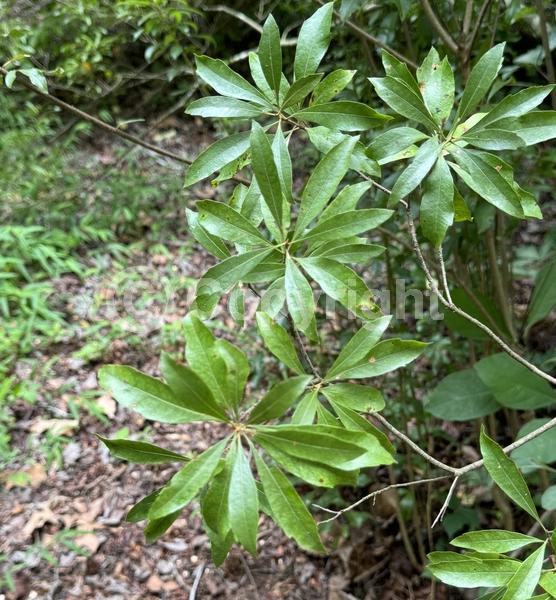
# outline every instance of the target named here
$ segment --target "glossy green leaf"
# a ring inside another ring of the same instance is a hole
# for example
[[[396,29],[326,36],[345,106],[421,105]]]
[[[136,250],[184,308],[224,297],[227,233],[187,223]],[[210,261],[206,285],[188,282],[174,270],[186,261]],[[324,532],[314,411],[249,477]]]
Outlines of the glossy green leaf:
[[[333,10],[333,2],[329,2],[320,8],[308,19],[304,21],[300,30],[297,43],[294,64],[294,74],[296,80],[316,72],[321,61],[326,52],[331,39],[330,32]]]
[[[380,342],[374,346],[372,350],[366,355],[364,361],[346,370],[342,374],[342,379],[375,377],[395,370],[408,364],[420,356],[428,344],[412,340],[389,339]]]
[[[228,298],[228,310],[230,315],[241,328],[245,322],[245,294],[243,288],[239,285],[234,287]]]
[[[250,140],[252,157],[252,168],[261,192],[271,214],[280,229],[281,228],[283,217],[283,209],[282,205],[283,199],[280,179],[274,159],[271,145],[263,128],[255,122],[253,123]]]
[[[273,155],[281,185],[283,193],[288,202],[292,203],[292,165],[287,142],[279,125],[275,133],[272,144]],[[285,212],[284,221],[286,227],[289,227],[289,219],[290,207],[284,203],[283,208]]]
[[[450,552],[432,553],[442,555],[441,560],[430,563],[429,568],[433,575],[441,581],[447,584],[462,588],[495,587],[500,587],[506,585],[519,568],[520,563],[514,560],[506,559],[483,559]]]
[[[359,412],[373,412],[382,410],[385,405],[384,396],[376,389],[358,384],[348,383],[339,383],[327,386],[321,389],[322,394],[331,402],[337,403]]]
[[[280,32],[275,20],[272,15],[269,15],[264,24],[259,45],[259,55],[260,63],[263,73],[268,84],[275,93],[277,99],[279,94],[282,72],[282,54],[280,40]]]
[[[461,139],[465,142],[477,148],[488,150],[510,150],[519,148],[524,145],[524,141],[516,134],[505,130],[492,128],[478,131],[471,133],[465,134]]]
[[[259,331],[267,348],[283,363],[298,374],[304,374],[304,369],[297,354],[293,340],[285,329],[273,320],[267,313],[259,311],[256,314],[257,323]]]
[[[320,539],[315,521],[305,506],[303,502],[289,481],[279,469],[267,466],[256,451],[254,455],[259,476],[263,485],[264,491],[274,517],[278,524],[288,536],[293,538],[301,548],[313,552],[322,553],[326,551]]]
[[[257,552],[256,546],[259,516],[258,492],[249,463],[246,457],[239,437],[237,437],[231,447],[229,456],[231,472],[228,495],[228,510],[231,528],[237,540],[254,556]]]
[[[158,519],[150,519],[144,530],[145,538],[147,543],[152,543],[162,536],[177,519],[180,515],[181,511],[177,511]]]
[[[179,398],[190,410],[207,415],[211,416],[219,420],[227,421],[229,420],[224,411],[216,402],[211,391],[201,377],[190,368],[175,361],[166,353],[162,353],[160,366],[163,377],[177,398]]]
[[[455,159],[457,164],[450,163],[450,165],[467,185],[480,196],[504,212],[517,218],[524,218],[519,196],[514,188],[507,180],[501,172],[503,168],[503,161],[495,157],[498,165],[493,166],[484,159],[484,154],[460,148],[455,145],[450,145],[450,153]]]
[[[344,374],[346,370],[361,362],[380,339],[390,323],[392,317],[388,314],[366,322],[352,337],[342,349],[340,353],[326,375],[324,380],[329,381],[336,378]]]
[[[420,67],[417,70],[417,81],[426,106],[437,123],[442,124],[450,115],[454,102],[455,85],[453,72],[447,57],[441,60],[436,49],[432,48]]]
[[[311,339],[315,339],[317,335],[315,321],[315,304],[313,291],[309,283],[292,258],[287,257],[286,261],[285,280],[286,300],[288,309],[296,328],[303,332]]]
[[[226,340],[222,339],[217,339],[214,347],[217,354],[223,359],[226,366],[226,381],[225,379],[226,394],[230,404],[237,410],[243,399],[244,392],[250,369],[249,363],[244,352]]]
[[[511,457],[525,474],[531,473],[544,466],[556,462],[556,429],[551,428],[512,452]],[[550,420],[547,418],[539,418],[530,420],[521,427],[518,433],[517,439],[521,438],[538,428],[546,424]]]
[[[497,403],[492,393],[481,380],[474,369],[467,369],[450,374],[446,377],[427,395],[425,407],[426,411],[438,418],[450,421],[464,421],[473,420],[493,413],[500,409],[501,405]]]
[[[385,132],[376,137],[367,149],[367,155],[373,158],[381,164],[385,164],[391,161],[391,159],[417,142],[427,139],[427,135],[419,130],[409,127],[396,127]]]
[[[205,56],[201,56],[197,55],[195,58],[197,75],[217,92],[223,96],[227,96],[256,103],[264,106],[268,106],[268,102],[262,93],[222,61]]]
[[[535,543],[539,545],[543,541],[531,536],[515,532],[495,529],[490,530],[474,531],[465,533],[453,539],[450,543],[457,547],[475,551],[481,553],[507,553]]]
[[[186,402],[174,394],[170,387],[159,380],[144,374],[133,368],[126,366],[108,365],[99,369],[99,381],[101,386],[109,391],[122,406],[132,409],[148,419],[168,423],[182,423],[205,420],[206,416],[190,410]]]
[[[211,557],[213,562],[216,567],[220,567],[225,561],[234,542],[233,532],[230,530],[225,536],[221,536],[207,527],[206,529],[210,542]]]
[[[462,97],[459,104],[456,119],[463,120],[472,113],[483,99],[487,93],[495,79],[502,65],[505,42],[495,46],[481,56],[472,70],[467,81]]]
[[[327,219],[322,219],[311,229],[305,232],[297,241],[318,242],[341,239],[350,236],[359,234],[375,228],[379,226],[390,218],[394,214],[392,210],[377,208],[363,209],[349,211],[336,214]]]
[[[429,131],[433,132],[437,130],[438,126],[434,119],[425,105],[422,96],[414,89],[399,79],[391,77],[386,77],[382,78],[369,78],[378,96],[393,110],[397,113],[413,121],[420,123],[426,127]]]
[[[345,185],[332,201],[325,208],[321,215],[321,220],[328,219],[335,215],[346,212],[355,210],[359,200],[372,186],[372,182],[365,181],[355,184]]]
[[[528,330],[534,325],[546,318],[551,311],[556,305],[556,260],[552,260],[545,265],[538,273],[535,279],[535,284],[529,305],[526,325]]]
[[[330,199],[349,168],[349,160],[357,139],[350,137],[331,149],[315,167],[309,178],[301,196],[301,202],[294,234],[299,235],[324,208]]]
[[[367,263],[372,259],[383,254],[387,249],[383,246],[372,244],[361,243],[347,244],[338,244],[337,242],[328,247],[328,244],[319,245],[318,249],[312,252],[312,256],[321,256],[342,263]]]
[[[514,462],[505,454],[500,446],[486,434],[483,428],[480,438],[481,453],[484,461],[484,466],[493,480],[511,500],[535,519],[539,520],[538,513],[526,483],[523,476]]]
[[[108,439],[101,436],[97,436],[109,450],[113,455],[120,459],[139,464],[153,464],[173,462],[185,462],[189,459],[184,456],[149,443],[133,440],[117,439]]]
[[[208,96],[194,101],[189,104],[185,112],[190,115],[208,118],[256,118],[262,114],[262,110],[260,106],[236,99],[222,96]]]
[[[301,375],[278,383],[271,388],[254,407],[251,412],[248,419],[248,423],[259,423],[277,418],[283,415],[299,398],[312,378],[310,375]]]
[[[210,253],[218,258],[223,259],[229,257],[230,253],[226,245],[222,240],[206,231],[199,223],[199,214],[189,209],[186,209],[186,214],[189,230],[197,242]]]
[[[300,78],[293,83],[285,96],[281,108],[284,109],[303,102],[308,95],[316,88],[322,78],[322,73],[317,74],[313,74]]]
[[[187,170],[185,180],[185,186],[188,187],[209,176],[237,159],[245,153],[249,148],[249,132],[243,132],[228,136],[212,144],[198,155]]]
[[[230,457],[231,453],[229,453],[226,459],[221,461],[222,465],[222,469],[214,475],[208,487],[206,494],[202,497],[201,506],[201,510],[204,521],[208,528],[224,538],[230,529],[228,502],[229,490],[232,471]]]
[[[318,398],[318,393],[316,390],[312,390],[304,395],[298,404],[292,416],[291,421],[292,424],[303,425],[313,424],[319,403]]]
[[[556,572],[544,572],[540,579],[540,584],[543,589],[547,592],[554,598],[556,598]]]
[[[504,595],[501,600],[529,600],[536,588],[540,578],[546,549],[546,541],[541,547],[536,550],[522,562],[519,568],[509,581]]]
[[[209,481],[218,465],[221,456],[228,442],[227,437],[190,461],[179,471],[175,474],[167,485],[161,491],[150,508],[148,515],[150,519],[159,519],[181,509],[191,501]]]
[[[531,410],[552,405],[556,402],[556,393],[547,381],[531,372],[528,368],[516,361],[505,353],[498,353],[480,360],[473,367],[484,384],[488,387],[498,403],[511,409]]]
[[[395,79],[398,79],[408,87],[420,95],[420,88],[415,78],[408,69],[407,65],[387,51],[383,49],[381,52],[381,59],[386,75]]]
[[[345,88],[351,81],[356,72],[355,70],[337,69],[326,76],[316,87],[313,93],[313,104],[321,104],[329,102],[331,100]]]
[[[420,206],[420,223],[423,234],[436,248],[440,247],[446,235],[448,228],[452,225],[454,218],[454,206],[453,202],[454,188],[452,176],[448,165],[443,157],[439,156],[429,175],[424,181],[422,200]]]
[[[366,105],[358,102],[341,100],[319,104],[314,104],[306,108],[304,108],[292,114],[291,118],[318,124],[329,128],[348,132],[361,131],[365,131],[371,128],[379,126],[392,118],[378,112]]]
[[[501,120],[498,123],[500,127],[511,128],[523,139],[526,145],[532,145],[556,138],[556,111],[533,111],[516,119],[509,119],[510,123]]]
[[[391,195],[388,200],[388,206],[393,207],[402,199],[408,196],[421,182],[428,174],[437,161],[442,148],[439,143],[437,138],[434,137],[429,139],[420,146],[415,156],[409,165],[405,168],[397,179],[392,189]]]
[[[148,512],[154,501],[160,492],[162,488],[157,490],[156,490],[147,496],[142,499],[133,506],[127,514],[125,519],[127,522],[136,523],[148,519]]]
[[[199,221],[203,228],[212,234],[220,237],[226,240],[246,245],[260,245],[268,243],[255,226],[239,212],[224,203],[210,200],[204,200],[197,203],[197,207],[199,212]]]

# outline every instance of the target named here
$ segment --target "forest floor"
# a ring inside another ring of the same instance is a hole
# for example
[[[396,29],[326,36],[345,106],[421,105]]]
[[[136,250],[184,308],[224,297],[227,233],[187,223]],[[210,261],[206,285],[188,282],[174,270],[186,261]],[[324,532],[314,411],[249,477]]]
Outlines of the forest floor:
[[[92,276],[63,275],[54,280],[53,303],[71,329],[71,334],[15,362],[14,373],[18,381],[33,381],[35,395],[32,403],[22,397],[11,403],[11,445],[18,452],[0,475],[5,484],[0,496],[0,599],[140,599],[333,600],[405,600],[461,598],[439,586],[432,593],[430,580],[419,577],[408,562],[388,496],[367,511],[373,514],[349,530],[340,520],[323,534],[332,552],[326,557],[313,556],[300,550],[266,519],[260,524],[259,555],[254,558],[235,548],[221,568],[213,567],[196,505],[187,507],[165,536],[150,546],[144,540],[141,525],[124,522],[128,508],[167,480],[175,467],[127,464],[111,457],[96,436],[127,436],[151,441],[177,451],[195,452],[206,448],[215,432],[202,424],[168,425],[146,422],[142,417],[117,405],[111,397],[98,389],[97,370],[105,363],[127,364],[157,376],[160,349],[176,349],[183,345],[180,322],[187,310],[191,286],[211,262],[190,239],[171,236],[130,246],[127,254],[115,258],[107,252],[81,258],[95,268]],[[105,149],[95,147],[99,163],[108,168],[117,161]],[[251,319],[240,333],[256,349]],[[222,329],[224,335],[238,326],[224,317]],[[266,366],[261,363],[259,375],[265,376]],[[183,206],[175,217],[183,219]],[[365,489],[350,492],[358,497]],[[207,185],[206,196],[213,194]]]

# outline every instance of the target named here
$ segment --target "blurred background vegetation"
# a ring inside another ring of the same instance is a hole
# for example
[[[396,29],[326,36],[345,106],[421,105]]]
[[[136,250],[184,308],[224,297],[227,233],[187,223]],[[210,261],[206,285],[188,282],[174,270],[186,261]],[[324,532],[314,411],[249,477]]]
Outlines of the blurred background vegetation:
[[[282,28],[286,65],[292,65],[293,45],[300,24],[320,3],[301,0],[230,0],[226,2],[189,0],[0,0],[0,65],[18,74],[0,89],[0,464],[10,485],[28,485],[30,464],[64,465],[63,450],[73,430],[23,434],[15,425],[22,418],[93,418],[107,424],[107,412],[94,385],[86,387],[81,376],[59,381],[69,369],[91,371],[100,363],[113,361],[122,343],[139,366],[164,347],[181,346],[179,320],[170,314],[147,326],[144,314],[157,311],[163,316],[168,294],[191,286],[194,264],[205,260],[185,231],[184,209],[194,198],[182,189],[184,165],[131,145],[69,114],[22,86],[22,78],[113,126],[191,159],[221,131],[234,127],[228,122],[217,123],[215,131],[183,114],[186,103],[206,92],[192,70],[196,52],[227,60],[248,76],[247,53],[257,46],[261,24],[271,11]],[[418,64],[433,44],[456,66],[459,90],[474,58],[496,43],[506,41],[505,63],[490,98],[502,90],[554,82],[553,50],[556,46],[555,3],[541,0],[430,0],[338,0],[332,45],[324,65],[326,72],[341,67],[359,71],[344,97],[362,100],[382,110],[366,78],[381,74],[380,46],[393,49]],[[482,202],[474,222],[461,223],[449,244],[451,274],[471,312],[494,319],[546,371],[556,367],[556,335],[552,310],[556,301],[556,243],[554,198],[556,148],[550,144],[508,152],[521,183],[538,197],[546,219],[526,224],[495,214],[491,206]],[[399,400],[389,409],[411,434],[416,428],[424,441],[435,435],[446,447],[475,437],[471,425],[457,430],[445,424],[451,418],[438,409],[439,420],[426,415],[422,399],[446,376],[495,351],[487,339],[452,317],[441,324],[426,317],[416,322],[411,316],[396,323],[398,333],[437,342],[428,353],[426,365],[414,372],[400,373],[385,382],[385,391]],[[375,288],[403,277],[409,286],[425,287],[423,277],[393,223],[378,241],[387,244],[386,267],[371,268]],[[412,524],[415,564],[423,563],[425,545],[413,507],[415,495],[410,489],[402,492],[395,513]],[[520,412],[504,407],[495,426],[514,438],[524,420],[547,415],[520,405]],[[476,524],[477,515],[455,499],[452,514],[444,521],[449,536]],[[116,290],[124,295],[129,288],[133,306],[110,313],[103,302]],[[259,358],[261,378],[268,375],[250,329],[241,332]],[[297,150],[297,165],[309,164],[316,158],[301,145]],[[196,193],[209,197],[230,191],[225,184],[217,189],[200,186]],[[538,297],[533,318],[525,312],[536,280]],[[341,502],[336,491],[325,497],[314,491],[320,505]],[[494,271],[501,275],[505,296],[493,289]],[[409,470],[425,468],[414,458],[407,457]],[[360,524],[365,514],[350,513],[349,519]],[[504,519],[503,499],[498,499],[498,517]],[[223,329],[237,327],[225,316]],[[177,303],[176,315],[183,315],[185,305]],[[556,461],[555,445],[546,462]],[[343,324],[334,327],[341,342]]]

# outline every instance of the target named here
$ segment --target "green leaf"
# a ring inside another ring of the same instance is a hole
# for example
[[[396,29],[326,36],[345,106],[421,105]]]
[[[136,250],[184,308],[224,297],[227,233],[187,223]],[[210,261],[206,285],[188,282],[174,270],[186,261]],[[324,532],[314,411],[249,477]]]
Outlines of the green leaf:
[[[556,597],[556,573],[552,572],[544,572],[540,579],[540,583],[541,587],[553,597]]]
[[[467,133],[480,130],[495,123],[501,119],[520,117],[531,111],[541,103],[550,93],[555,85],[547,85],[545,86],[533,86],[522,90],[514,94],[505,97],[485,114]]]
[[[524,145],[524,141],[516,134],[509,131],[493,128],[487,129],[465,134],[461,137],[462,141],[466,142],[475,147],[488,150],[506,150],[517,149]]]
[[[388,207],[394,207],[402,199],[408,196],[421,182],[428,174],[436,162],[442,149],[436,137],[429,139],[421,145],[412,161],[400,175],[393,186],[391,194],[388,200]]]
[[[109,365],[102,367],[99,371],[99,381],[101,386],[111,392],[115,399],[123,406],[134,410],[146,418],[166,423],[182,423],[205,420],[206,416],[190,410],[185,402],[174,394],[170,387],[159,380],[146,375],[128,366]]]
[[[315,89],[322,78],[322,74],[314,74],[303,77],[294,82],[286,94],[283,101],[281,108],[284,109],[300,103]]]
[[[243,327],[245,320],[245,296],[243,288],[239,285],[234,287],[229,296],[228,303],[228,310],[230,315],[239,326]]]
[[[311,339],[316,339],[315,306],[313,291],[309,283],[297,266],[292,258],[288,256],[286,260],[285,281],[286,299],[288,310],[297,329],[304,332]]]
[[[216,567],[220,567],[225,561],[234,542],[233,534],[231,530],[225,536],[221,536],[207,527],[206,530],[210,541],[211,557],[213,562]]]
[[[349,84],[357,71],[353,70],[337,69],[326,76],[316,87],[313,93],[313,104],[321,104],[329,102]]]
[[[220,339],[215,342],[214,347],[217,353],[224,361],[226,365],[226,379],[225,383],[226,389],[226,395],[233,408],[237,410],[242,401],[246,384],[250,370],[249,363],[244,352],[226,340]]]
[[[438,126],[429,111],[424,104],[422,96],[414,89],[401,80],[393,77],[386,77],[382,78],[369,78],[378,96],[393,110],[397,113],[411,120],[422,124],[431,132],[437,131]]]
[[[4,79],[4,82],[7,88],[12,89],[14,81],[15,81],[18,70],[14,69],[7,72]]]
[[[282,310],[286,301],[285,276],[281,276],[273,281],[267,289],[263,293],[260,304],[260,309],[268,314],[272,318],[277,318],[278,315],[285,316]]]
[[[127,522],[136,523],[148,519],[148,512],[154,501],[159,494],[162,488],[155,491],[142,499],[138,502],[131,508],[127,514],[125,519]]]
[[[256,315],[258,329],[265,344],[270,351],[283,363],[298,374],[304,374],[304,369],[300,361],[293,341],[285,329],[274,321],[267,313],[259,311]]]
[[[425,410],[438,418],[450,421],[464,421],[473,420],[493,413],[501,408],[490,391],[481,380],[474,369],[466,369],[451,374],[444,378],[428,395],[426,399]]]
[[[540,578],[543,564],[546,547],[546,541],[542,546],[535,551],[526,559],[521,564],[516,572],[509,581],[504,595],[501,600],[529,600],[536,588]]]
[[[195,58],[197,75],[217,92],[222,95],[243,100],[250,101],[263,106],[270,106],[264,95],[240,75],[234,71],[222,61],[205,56],[201,56],[197,55]]]
[[[511,455],[513,459],[524,473],[529,474],[546,465],[556,462],[556,429],[552,428],[513,451]],[[518,433],[517,439],[521,438],[538,428],[546,424],[550,420],[547,418],[542,418],[538,419],[533,419],[522,426]]]
[[[225,421],[229,420],[225,412],[216,402],[211,391],[201,377],[191,369],[174,361],[168,353],[162,353],[160,367],[163,376],[172,391],[190,410],[214,417],[218,420]]]
[[[412,340],[390,339],[380,342],[373,347],[362,362],[344,371],[341,375],[343,379],[369,378],[378,376],[392,371],[407,365],[418,357],[429,344]]]
[[[197,282],[197,298],[205,296],[210,296],[214,294],[221,294],[243,279],[247,275],[272,252],[272,248],[266,249],[258,249],[232,256],[225,259],[207,270],[201,279]]]
[[[350,463],[365,453],[365,449],[350,440],[350,438],[361,439],[340,427],[335,427],[308,425],[282,425],[271,427],[258,427],[254,437],[255,441],[264,447],[265,443],[269,443],[288,455],[301,459],[324,464],[341,470],[350,470],[354,468]]]
[[[516,532],[494,529],[490,530],[476,531],[467,532],[453,539],[450,543],[457,547],[475,551],[481,553],[505,553],[513,551],[534,543],[540,544],[543,540]]]
[[[372,186],[372,182],[366,181],[355,184],[346,185],[328,205],[321,214],[321,220],[328,219],[335,215],[349,211],[355,210],[359,200]]]
[[[199,212],[199,221],[203,228],[212,234],[220,237],[229,241],[235,242],[246,245],[259,245],[268,243],[255,226],[239,212],[224,203],[210,200],[204,200],[197,203],[197,207]]]
[[[422,200],[420,206],[420,221],[423,234],[436,248],[440,247],[446,235],[448,228],[452,225],[454,218],[454,205],[453,201],[454,187],[452,176],[447,163],[443,157],[439,156],[435,165],[424,182]]]
[[[447,584],[462,588],[493,587],[500,587],[506,585],[518,569],[521,563],[515,560],[503,559],[484,559],[450,552],[432,553],[442,555],[441,560],[431,563],[429,568],[433,575],[441,581]]]
[[[263,73],[268,84],[275,93],[278,100],[282,72],[282,54],[280,40],[280,32],[275,20],[272,15],[269,15],[264,24],[260,40],[259,49],[259,55],[260,63]]]
[[[505,42],[495,46],[485,53],[481,57],[471,71],[458,107],[456,121],[461,121],[471,114],[483,99],[487,93],[495,79],[502,65]]]
[[[249,148],[249,132],[243,132],[228,136],[212,144],[198,155],[187,170],[185,180],[185,188],[204,179],[237,159],[245,153]]]
[[[255,461],[265,494],[275,519],[286,535],[294,539],[299,546],[305,550],[324,554],[326,551],[320,539],[316,524],[314,520],[290,482],[280,470],[274,467],[268,467],[258,453],[254,452]]]
[[[319,104],[314,104],[298,111],[291,115],[291,118],[315,123],[332,129],[349,132],[356,131],[364,131],[379,126],[392,118],[378,112],[366,105],[358,102],[343,100]]]
[[[331,402],[337,403],[358,412],[373,412],[382,410],[385,406],[385,402],[381,393],[376,389],[358,384],[348,383],[340,383],[326,386],[321,389],[322,394]]]
[[[113,455],[120,459],[140,464],[153,464],[173,462],[185,462],[190,459],[184,456],[149,443],[139,441],[120,439],[109,439],[96,435],[105,445]]]
[[[316,127],[307,128],[306,131],[312,144],[323,154],[329,152],[332,148],[350,137],[349,135],[323,127],[320,126]],[[380,176],[380,167],[374,159],[368,157],[365,152],[365,148],[359,140],[353,148],[349,164],[349,168],[364,174],[371,176]],[[372,182],[363,182],[361,183],[372,185]],[[356,186],[361,184],[354,184]]]
[[[378,227],[392,216],[393,212],[392,210],[377,208],[363,209],[349,211],[336,214],[326,219],[322,219],[311,229],[307,231],[299,238],[295,241],[308,241],[312,243],[340,239],[359,234]]]
[[[556,111],[533,111],[516,119],[509,119],[509,124],[505,120],[497,122],[499,126],[505,128],[510,128],[522,138],[526,145],[532,145],[556,138]]]
[[[262,127],[255,122],[253,123],[250,140],[252,157],[252,168],[263,197],[271,213],[279,228],[282,226],[283,215],[281,182],[278,173],[274,159],[271,145]]]
[[[230,454],[228,454],[227,460],[222,460],[222,469],[213,477],[201,502],[201,509],[203,518],[208,528],[224,538],[230,529],[229,513],[228,508],[228,500],[231,475],[231,469]]]
[[[556,393],[547,381],[531,372],[528,368],[516,361],[505,353],[502,352],[482,359],[473,366],[475,370],[484,384],[488,387],[498,403],[511,409],[532,410],[552,405],[556,402]]]
[[[256,555],[257,551],[256,547],[259,515],[259,505],[257,488],[250,467],[243,450],[240,438],[236,438],[230,449],[229,457],[231,472],[228,496],[228,510],[231,528],[236,538],[250,554]]]
[[[318,398],[318,393],[315,389],[305,394],[297,406],[292,416],[291,421],[292,424],[301,425],[307,425],[313,423],[319,403]]]
[[[355,314],[368,318],[370,314],[376,313],[379,309],[373,299],[370,291],[364,281],[351,269],[345,265],[324,257],[309,257],[298,260],[303,268],[319,285],[326,294],[339,302],[348,310]]]
[[[541,500],[541,505],[544,510],[556,510],[556,485],[552,485],[545,490],[542,495]]]
[[[330,42],[330,31],[333,12],[333,2],[329,2],[320,8],[308,19],[303,23],[299,33],[294,62],[294,74],[296,80],[316,72],[317,69],[327,49]]]
[[[287,142],[279,125],[273,139],[272,147],[274,159],[277,169],[283,193],[288,202],[292,203],[292,165]],[[284,220],[286,227],[289,227],[289,219],[290,207],[284,203],[283,208],[285,213]]]
[[[416,129],[409,127],[396,127],[381,134],[374,139],[367,149],[367,155],[379,162],[379,164],[385,164],[391,161],[401,152],[407,149],[417,142],[421,141],[428,138],[426,134]]]
[[[28,78],[32,85],[33,85],[45,94],[48,93],[48,86],[46,78],[41,70],[36,68],[23,68],[16,71]]]
[[[417,70],[417,81],[426,106],[437,123],[441,124],[449,118],[454,102],[455,86],[453,72],[450,64],[446,56],[441,62],[438,52],[432,47],[429,53],[421,65]]]
[[[215,337],[194,312],[189,312],[184,319],[184,330],[186,342],[186,359],[190,366],[208,386],[220,406],[228,406],[228,399],[226,395],[226,387],[225,383],[227,374],[226,364],[215,348]]]
[[[336,469],[331,466],[295,457],[281,450],[266,439],[258,441],[261,446],[273,460],[277,463],[285,470],[295,476],[312,485],[319,487],[332,488],[340,486],[356,486],[358,470],[348,471]]]
[[[152,505],[148,514],[149,519],[159,519],[181,509],[191,501],[209,481],[217,467],[221,456],[228,442],[228,437],[221,441],[190,461],[179,471],[175,474],[167,485],[162,489]]]
[[[228,257],[230,253],[226,245],[222,240],[206,231],[199,223],[199,214],[189,209],[186,209],[186,214],[189,230],[197,242],[210,253],[218,258],[223,259]]]
[[[177,511],[159,519],[154,519],[150,520],[144,530],[145,538],[147,543],[152,543],[164,534],[179,516],[182,511]]]
[[[385,247],[380,245],[363,243],[343,244],[336,242],[320,245],[310,254],[317,256],[328,258],[341,263],[365,263],[387,251]]]
[[[347,343],[342,349],[340,353],[326,375],[325,381],[329,381],[336,378],[345,373],[345,371],[362,361],[377,343],[387,328],[392,318],[389,314],[366,322]]]
[[[487,154],[463,149],[453,144],[449,147],[451,155],[455,158],[457,164],[450,163],[450,165],[467,185],[480,196],[504,212],[517,218],[524,218],[519,196],[514,188],[502,172],[504,162],[490,154],[495,163],[490,165],[490,161],[485,160]]]
[[[244,101],[222,96],[210,96],[196,100],[189,104],[185,112],[190,115],[195,116],[200,116],[206,118],[255,118],[261,115],[262,111],[261,107]]]
[[[526,483],[516,464],[505,454],[500,446],[486,434],[483,427],[481,432],[480,441],[481,451],[484,461],[484,466],[494,481],[511,500],[539,522],[539,517],[534,503]]]
[[[386,75],[399,80],[412,90],[421,95],[419,86],[414,76],[410,72],[406,64],[399,60],[387,51],[383,49],[381,52],[381,58]]]
[[[543,267],[538,273],[535,279],[535,284],[529,305],[526,325],[528,331],[532,326],[546,318],[551,311],[556,305],[556,260],[552,260]]]
[[[455,185],[454,186],[454,212],[455,210],[454,221],[456,222],[469,221],[473,221],[473,217],[463,197]]]
[[[310,375],[302,375],[280,382],[273,386],[253,408],[248,419],[248,423],[259,423],[277,418],[283,415],[297,400],[303,392],[312,378]]]

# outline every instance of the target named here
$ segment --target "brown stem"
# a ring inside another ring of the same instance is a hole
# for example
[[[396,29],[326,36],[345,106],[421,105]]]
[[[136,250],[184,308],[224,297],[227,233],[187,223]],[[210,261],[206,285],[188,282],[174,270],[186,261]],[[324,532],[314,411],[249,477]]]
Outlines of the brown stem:
[[[444,26],[428,0],[421,0],[422,7],[429,21],[440,37],[452,53],[457,55],[459,47],[454,39]]]

